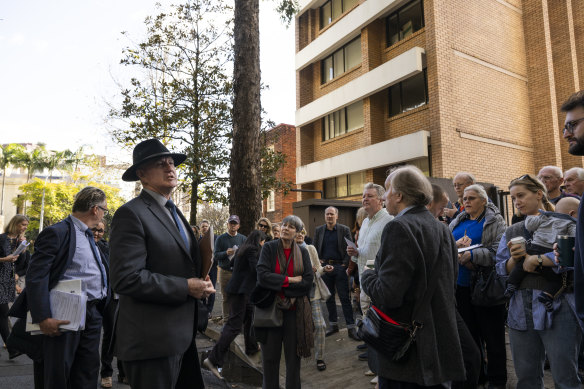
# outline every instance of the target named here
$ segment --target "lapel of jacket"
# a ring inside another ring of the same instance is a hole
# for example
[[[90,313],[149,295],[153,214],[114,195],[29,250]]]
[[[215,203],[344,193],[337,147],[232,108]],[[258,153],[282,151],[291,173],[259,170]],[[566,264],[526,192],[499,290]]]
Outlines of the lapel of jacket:
[[[319,234],[318,235],[317,246],[316,246],[319,257],[321,256],[322,252],[322,245],[324,237],[324,233],[325,231],[326,225],[318,227]]]
[[[159,221],[170,233],[181,248],[187,255],[190,259],[191,255],[184,242],[177,227],[166,214],[166,212],[155,200],[150,194],[143,190],[140,195],[140,198],[143,200],[147,207],[152,213]]]

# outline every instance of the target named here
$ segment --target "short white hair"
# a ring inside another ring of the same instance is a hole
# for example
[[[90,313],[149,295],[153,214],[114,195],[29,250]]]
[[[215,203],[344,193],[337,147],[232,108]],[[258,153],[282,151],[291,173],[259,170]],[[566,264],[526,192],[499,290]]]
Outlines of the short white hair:
[[[578,180],[583,181],[584,181],[584,169],[579,167],[574,167],[570,169],[569,169],[564,173],[564,177],[569,175],[573,173],[575,173]]]
[[[474,184],[469,186],[464,189],[464,192],[471,191],[475,191],[480,198],[488,202],[488,196],[483,186],[476,184]]]
[[[383,196],[385,192],[385,188],[383,186],[376,184],[375,184],[371,182],[367,182],[364,187],[364,191],[372,189],[374,189],[376,190],[378,199],[382,199]]]
[[[559,167],[549,165],[551,166],[546,166],[542,167],[538,173],[538,177],[542,171],[542,170],[547,169],[551,170],[557,178],[563,178],[563,174],[561,169]]]
[[[463,178],[470,182],[471,184],[475,184],[476,182],[474,175],[468,172],[459,172],[454,176],[453,181],[458,177]]]

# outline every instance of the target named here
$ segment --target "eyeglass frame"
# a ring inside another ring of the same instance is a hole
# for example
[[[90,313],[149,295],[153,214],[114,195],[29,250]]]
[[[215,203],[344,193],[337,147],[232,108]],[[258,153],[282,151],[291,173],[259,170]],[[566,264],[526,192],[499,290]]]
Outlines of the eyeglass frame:
[[[575,127],[582,121],[584,120],[584,117],[582,117],[582,118],[570,121],[566,123],[562,130],[562,133],[566,132],[573,135]]]
[[[93,231],[91,232],[105,233],[105,229],[101,229],[94,228],[90,229]]]
[[[259,224],[258,222],[258,227],[261,228],[267,228],[265,229],[269,228],[269,225],[265,224]]]
[[[103,211],[104,213],[104,217],[108,215],[109,214],[109,210],[108,209],[103,207],[99,205],[96,205],[96,207],[97,207]]]

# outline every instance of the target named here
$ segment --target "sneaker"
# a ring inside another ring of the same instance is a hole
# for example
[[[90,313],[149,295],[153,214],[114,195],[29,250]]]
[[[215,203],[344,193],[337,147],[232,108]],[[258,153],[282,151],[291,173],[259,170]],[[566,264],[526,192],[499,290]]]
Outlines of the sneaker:
[[[375,376],[375,373],[370,370],[368,370],[363,374],[366,376]]]
[[[224,379],[218,370],[217,366],[215,366],[207,357],[203,362],[203,367],[208,370],[212,372],[212,374],[218,378],[218,379],[222,380]]]
[[[378,376],[375,377],[369,382],[374,385],[378,384]]]

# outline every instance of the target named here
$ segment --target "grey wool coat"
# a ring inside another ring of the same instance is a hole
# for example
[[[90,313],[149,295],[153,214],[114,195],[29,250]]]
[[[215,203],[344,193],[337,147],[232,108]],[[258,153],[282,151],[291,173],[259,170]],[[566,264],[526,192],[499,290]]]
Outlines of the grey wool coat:
[[[487,267],[495,265],[495,257],[501,238],[507,227],[504,219],[501,215],[498,209],[494,204],[487,202],[481,242],[471,242],[472,245],[480,243],[484,246],[472,250],[472,262],[474,265]],[[467,212],[462,212],[450,223],[449,227],[451,231],[467,216]]]
[[[373,304],[393,319],[402,322],[411,322],[412,309],[422,299],[430,279],[435,278],[439,279],[428,307],[422,307],[415,320],[423,323],[423,328],[418,331],[416,341],[409,351],[405,361],[396,364],[370,348],[370,366],[379,376],[393,380],[414,383],[425,386],[437,385],[451,380],[460,381],[465,379],[465,371],[456,323],[455,290],[457,274],[457,250],[453,236],[446,226],[436,220],[425,207],[419,206],[392,220],[385,226],[381,238],[381,246],[376,257],[374,270],[366,270],[363,274],[361,284],[366,294],[370,296]]]

